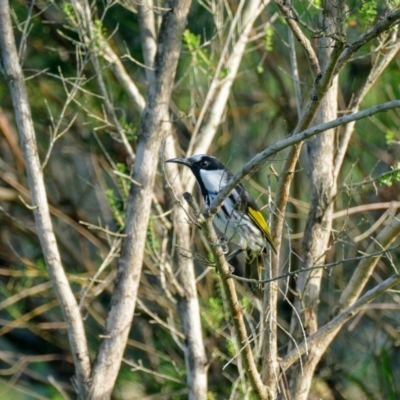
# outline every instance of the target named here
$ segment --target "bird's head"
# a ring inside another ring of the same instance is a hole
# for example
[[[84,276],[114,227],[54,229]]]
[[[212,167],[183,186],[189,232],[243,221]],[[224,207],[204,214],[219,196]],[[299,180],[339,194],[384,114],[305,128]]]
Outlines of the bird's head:
[[[189,167],[195,176],[200,186],[203,193],[208,192],[218,192],[226,183],[232,175],[217,158],[203,154],[198,154],[188,158],[175,158],[167,160],[166,163],[177,163]]]
[[[193,172],[196,170],[204,170],[208,171],[219,170],[225,170],[225,167],[217,158],[203,154],[199,154],[188,158],[175,158],[164,161],[167,163],[178,163],[186,166],[190,168]]]

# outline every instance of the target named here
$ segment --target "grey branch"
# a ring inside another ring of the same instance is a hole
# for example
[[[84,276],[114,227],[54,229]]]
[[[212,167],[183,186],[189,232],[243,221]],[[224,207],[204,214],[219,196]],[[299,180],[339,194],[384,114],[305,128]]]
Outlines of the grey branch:
[[[143,186],[131,185],[127,205],[125,228],[125,233],[127,237],[123,239],[116,280],[104,334],[97,357],[93,366],[89,399],[109,399],[118,373],[133,318],[142,268],[144,252],[156,173],[157,169],[159,151],[165,132],[168,128],[168,107],[173,86],[181,48],[182,34],[185,27],[191,1],[187,0],[176,0],[168,2],[168,8],[164,15],[159,34],[157,52],[154,64],[154,78],[149,87],[147,97],[146,106],[143,112],[138,138],[138,142],[135,163],[131,176],[134,181],[138,182]]]
[[[344,324],[353,317],[366,305],[371,302],[394,286],[400,282],[400,275],[393,275],[377,286],[369,291],[356,302],[354,304],[343,311],[336,317],[327,324],[319,329],[316,333],[307,338],[307,343],[303,342],[292,351],[284,357],[280,364],[282,371],[286,370],[305,353],[308,348],[309,351],[315,346],[326,348]]]
[[[295,20],[292,15],[292,10],[290,5],[285,1],[280,0],[276,0],[276,4],[277,4],[281,12],[285,18],[289,27],[291,31],[305,51],[307,57],[310,64],[311,70],[315,79],[321,71],[318,59],[316,54],[312,46],[311,42],[303,33],[301,29]]]
[[[351,57],[365,44],[369,41],[375,38],[385,31],[389,29],[397,23],[400,18],[400,8],[399,8],[388,14],[378,23],[366,31],[356,39],[352,42],[347,45],[345,49],[340,56],[338,62],[336,66],[335,73],[338,73],[346,64]]]
[[[263,384],[254,359],[243,316],[243,312],[240,305],[237,295],[234,281],[230,274],[230,269],[225,257],[212,223],[212,216],[206,211],[202,214],[191,193],[185,192],[183,196],[194,212],[205,236],[211,247],[217,269],[221,277],[222,287],[225,293],[233,323],[236,339],[241,350],[238,356],[243,364],[256,397],[262,400],[270,398],[267,387]]]
[[[206,400],[207,396],[207,363],[202,333],[199,302],[197,292],[195,271],[193,259],[185,256],[181,251],[177,251],[175,263],[177,272],[179,269],[178,279],[180,283],[181,290],[177,296],[178,302],[178,313],[185,338],[183,345],[186,365],[187,382],[189,389],[189,400]],[[173,220],[176,246],[181,249],[190,249],[191,245],[190,225],[182,222],[187,218],[186,211],[181,203],[174,201],[173,210]],[[177,164],[172,164],[165,171],[167,179],[171,183],[174,192],[182,193],[182,184],[178,172]],[[175,150],[176,146],[173,138],[175,135],[171,132],[166,139],[165,146],[165,157],[174,159],[177,155]]]
[[[38,234],[46,264],[47,270],[68,328],[68,336],[75,367],[77,390],[85,399],[86,386],[90,373],[90,361],[83,323],[79,308],[63,268],[52,224],[44,181],[39,158],[32,117],[23,75],[19,61],[11,24],[9,4],[7,0],[0,0],[0,45],[4,74],[9,86],[14,107],[15,115],[26,166],[34,216]]]
[[[361,261],[356,269],[346,287],[342,293],[339,301],[338,308],[340,310],[345,308],[352,304],[359,296],[367,283],[375,268],[380,258],[375,258],[373,259],[365,259]],[[378,234],[376,238],[369,246],[366,252],[371,253],[387,248],[400,234],[400,214],[397,214],[387,226]]]
[[[229,98],[231,87],[237,75],[241,61],[244,55],[251,31],[258,16],[270,1],[252,0],[250,1],[240,2],[243,7],[243,12],[239,7],[236,13],[235,17],[231,24],[231,28],[212,81],[191,139],[188,154],[206,153],[214,138],[218,127],[221,122],[226,105]],[[186,189],[190,190],[194,187],[195,179],[188,169],[183,174],[183,181],[187,182]],[[240,33],[235,43],[234,29],[240,22]],[[221,79],[221,71],[227,70],[227,75]],[[228,52],[231,45],[233,48],[229,55]]]
[[[217,210],[236,185],[247,176],[258,169],[271,157],[282,150],[293,145],[311,138],[312,137],[325,131],[350,122],[355,121],[369,117],[377,113],[386,111],[400,107],[400,100],[395,100],[378,105],[359,112],[341,117],[326,123],[317,125],[295,135],[286,138],[272,145],[252,158],[240,171],[233,176],[226,186],[222,188],[218,195],[214,200],[210,206],[210,212],[215,214]]]

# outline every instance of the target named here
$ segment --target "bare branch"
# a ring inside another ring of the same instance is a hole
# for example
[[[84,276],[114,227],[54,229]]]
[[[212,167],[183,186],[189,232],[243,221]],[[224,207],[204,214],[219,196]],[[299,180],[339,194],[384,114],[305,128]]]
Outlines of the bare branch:
[[[291,65],[292,79],[295,91],[298,117],[299,119],[301,112],[302,96],[301,92],[300,83],[299,73],[296,53],[293,32],[290,30],[288,33],[289,44],[290,50],[290,61]]]
[[[200,315],[200,308],[197,294],[196,279],[193,259],[187,257],[178,250],[176,256],[177,269],[180,271],[178,278],[180,283],[181,291],[178,296],[178,312],[185,337],[184,345],[187,378],[187,382],[189,389],[189,400],[206,400],[207,396],[207,363],[202,333],[202,329]],[[176,244],[179,249],[191,249],[190,225],[182,222],[186,217],[186,211],[179,202],[173,201],[173,222],[176,239]],[[165,172],[168,181],[173,183],[172,191],[179,193],[183,193],[182,186],[179,176],[177,164],[171,164]],[[176,157],[175,143],[172,132],[166,137],[165,148],[165,155],[168,159]]]
[[[154,76],[153,69],[153,64],[157,49],[156,34],[155,20],[154,15],[153,4],[153,0],[146,0],[148,1],[138,4],[139,17],[141,32],[141,36],[143,45],[143,54],[146,66],[146,73],[148,84],[152,81]]]
[[[200,314],[200,307],[197,294],[196,279],[193,259],[187,257],[178,250],[176,254],[176,270],[180,270],[176,284],[178,295],[178,313],[185,338],[183,342],[187,375],[187,384],[189,388],[189,399],[207,399],[207,363],[202,333]],[[146,65],[149,67],[146,72],[148,82],[150,85],[154,78],[153,65],[157,47],[154,16],[151,0],[138,6],[141,26],[141,34],[143,45],[143,53]],[[180,203],[173,202],[173,225],[176,238],[176,245],[180,249],[189,249],[191,245],[190,240],[190,230],[188,224],[181,224],[187,214]],[[166,158],[173,158],[177,157],[174,138],[177,135],[171,122],[167,129],[164,149]],[[182,187],[176,164],[172,164],[165,172],[168,182],[173,180],[174,186],[173,190],[182,194]]]
[[[91,9],[87,0],[82,1],[72,0],[73,7],[81,22],[83,22],[82,26],[86,28],[84,32],[79,32],[86,45],[90,50],[89,53],[99,88],[103,98],[107,118],[111,120],[120,137],[123,144],[132,161],[135,159],[135,155],[126,135],[125,131],[121,125],[117,117],[111,100],[106,87],[97,53],[94,50],[96,45],[105,50],[101,54],[108,54],[109,61],[112,63],[121,64],[121,61],[111,49],[107,41],[102,36],[100,31],[95,38],[94,31],[94,26],[91,14]],[[137,92],[134,97],[134,101],[140,106],[143,106],[142,96]],[[126,73],[125,69],[120,67],[114,68],[121,74]],[[100,41],[100,43],[96,43],[96,41]]]
[[[188,155],[208,152],[207,151],[212,142],[218,128],[230,94],[231,87],[236,77],[254,23],[257,18],[270,1],[256,0],[249,1],[241,1],[231,25],[230,31],[223,50],[211,84],[195,127],[188,150]],[[226,55],[234,37],[234,30],[239,22],[241,23],[240,34],[229,56],[225,62]],[[190,192],[194,185],[195,180],[189,170],[183,172],[183,181],[188,182],[186,187]],[[221,79],[221,70],[227,70],[227,75]],[[207,121],[203,123],[205,119],[206,113],[208,113]],[[245,4],[245,8],[242,14],[242,9]]]
[[[303,273],[318,269],[325,269],[332,268],[346,263],[363,260],[367,258],[371,258],[381,256],[394,250],[399,249],[400,245],[397,245],[390,248],[372,253],[366,253],[361,256],[344,259],[326,264],[316,265],[298,270],[294,271],[290,271],[273,278],[270,278],[262,280],[251,279],[240,277],[236,275],[229,275],[234,279],[242,282],[258,284],[264,284],[272,282],[289,277],[293,276],[297,276]]]
[[[338,303],[338,311],[342,310],[354,303],[366,285],[380,258],[375,258],[373,259],[366,259],[361,261],[356,269],[342,294]],[[400,214],[397,214],[392,220],[390,224],[385,227],[377,236],[375,240],[371,243],[366,252],[369,253],[375,252],[386,248],[391,245],[400,234]]]
[[[292,15],[292,10],[291,6],[284,1],[280,0],[275,1],[279,8],[281,12],[284,16],[291,31],[298,41],[303,48],[305,52],[309,62],[312,73],[315,79],[321,72],[321,70],[317,56],[315,52],[309,39],[305,36],[295,20]]]
[[[319,353],[323,353],[327,347],[332,341],[342,326],[364,308],[364,306],[371,302],[400,282],[400,275],[393,275],[377,286],[369,291],[351,306],[344,310],[336,317],[327,324],[319,329],[316,333],[312,335],[307,339],[307,343],[303,342],[283,358],[280,364],[282,370],[285,371],[297,361],[301,355],[305,354],[307,347],[310,354],[314,352],[317,348]]]
[[[329,129],[354,121],[367,118],[377,113],[400,107],[400,100],[389,101],[356,113],[340,117],[332,121],[317,125],[292,136],[286,138],[272,145],[252,158],[240,171],[233,176],[226,186],[223,187],[210,206],[210,213],[215,214],[224,200],[238,183],[247,176],[258,169],[271,157],[280,151],[286,148],[306,140]]]
[[[133,180],[140,183],[141,187],[131,184],[127,205],[125,228],[125,232],[128,236],[123,239],[117,277],[104,333],[100,346],[99,352],[94,364],[91,377],[90,398],[94,399],[109,398],[117,376],[131,325],[136,302],[143,261],[143,256],[147,234],[147,227],[152,200],[155,177],[157,168],[159,151],[166,129],[163,124],[168,125],[168,107],[181,48],[182,36],[191,3],[189,0],[177,0],[169,2],[169,9],[165,12],[158,39],[158,47],[155,63],[155,73],[154,78],[149,87],[146,105],[141,122],[135,164],[131,174]]]
[[[190,193],[185,192],[184,197],[194,212],[205,236],[207,240],[210,244],[218,271],[221,277],[222,285],[229,307],[232,318],[237,341],[242,350],[239,355],[242,363],[251,383],[254,392],[259,399],[270,399],[267,387],[264,385],[258,372],[256,364],[254,360],[243,317],[243,313],[237,295],[234,281],[230,274],[230,269],[225,257],[212,223],[212,216],[206,211],[201,213],[199,207]]]
[[[0,0],[0,43],[4,73],[11,92],[20,139],[24,154],[36,225],[48,272],[65,320],[68,326],[69,340],[76,370],[76,378],[78,393],[85,397],[86,391],[86,386],[90,373],[90,361],[83,323],[78,306],[64,271],[56,241],[50,216],[49,207],[38,152],[32,118],[22,71],[20,66],[11,23],[9,4],[7,0]]]
[[[358,111],[362,101],[388,65],[400,50],[400,43],[397,32],[393,32],[391,39],[387,45],[388,49],[387,51],[382,52],[382,56],[380,55],[376,58],[375,62],[368,76],[365,80],[364,83],[352,98],[348,107],[350,114]],[[347,151],[348,145],[354,130],[354,122],[353,122],[346,125],[344,128],[340,138],[340,143],[338,147],[334,162],[335,166],[334,175],[336,180],[339,175],[345,155]]]
[[[389,13],[379,22],[366,31],[351,43],[347,44],[346,47],[340,56],[337,64],[335,68],[335,74],[339,73],[339,72],[346,64],[353,55],[365,44],[373,39],[377,37],[385,31],[389,29],[397,23],[400,18],[400,8],[399,8]]]
[[[301,150],[302,144],[296,141],[297,144],[289,152],[279,177],[278,186],[275,202],[275,211],[273,215],[271,227],[277,249],[278,249],[278,255],[283,231],[283,225],[284,221],[283,217],[288,199],[290,186],[294,175],[293,173]],[[307,128],[311,125],[320,106],[333,81],[334,77],[333,72],[342,48],[343,42],[336,42],[336,46],[333,50],[330,58],[322,74],[317,77],[315,81],[313,91],[301,116],[294,130],[294,136],[298,132]],[[279,261],[273,255],[273,265],[279,265]]]

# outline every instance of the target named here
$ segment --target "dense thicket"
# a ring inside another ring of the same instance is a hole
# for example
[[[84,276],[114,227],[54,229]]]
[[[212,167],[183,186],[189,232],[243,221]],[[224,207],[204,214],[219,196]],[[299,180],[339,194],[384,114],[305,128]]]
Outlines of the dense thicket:
[[[27,90],[51,217],[62,265],[81,312],[90,359],[102,364],[101,353],[110,330],[104,331],[111,306],[123,305],[125,296],[111,298],[123,276],[141,276],[137,294],[132,288],[133,321],[113,392],[114,399],[196,399],[195,388],[199,383],[208,399],[261,398],[242,358],[244,345],[235,330],[229,306],[230,297],[215,270],[213,247],[194,223],[195,217],[180,196],[185,189],[197,194],[192,178],[183,171],[164,168],[164,159],[204,152],[220,158],[234,173],[268,147],[313,126],[399,99],[399,1],[292,1],[202,1],[196,2],[74,1],[21,1],[10,2],[13,31]],[[333,127],[259,161],[242,181],[265,210],[280,248],[280,257],[268,256],[266,278],[284,277],[265,285],[265,299],[257,301],[241,282],[234,280],[260,380],[272,391],[263,398],[394,399],[399,397],[399,346],[398,244],[399,173],[400,113],[397,102],[388,104],[386,112],[372,112],[355,122]],[[0,398],[75,398],[75,389],[71,379],[77,371],[55,283],[49,277],[50,266],[38,236],[23,145],[18,135],[9,77],[3,67],[0,82]],[[332,336],[302,350],[304,337],[319,333],[334,318],[340,318],[367,290],[381,290],[379,297],[362,300],[349,323],[341,322]],[[124,261],[140,238],[130,241],[141,225],[145,239],[143,260],[130,275],[123,275]],[[150,176],[149,218],[141,221],[140,194],[148,182],[131,180]],[[191,6],[186,25],[180,19],[177,9]],[[143,173],[149,162],[159,165],[149,176]],[[160,142],[153,154],[146,146],[147,140]],[[231,262],[240,277],[242,258]],[[184,24],[184,32],[176,39],[169,29],[173,26],[177,33]],[[201,327],[190,319],[196,309]],[[194,349],[196,344],[205,350],[205,359]],[[175,75],[173,53],[180,57]],[[86,373],[94,377],[95,366]],[[162,50],[171,45],[168,55]]]

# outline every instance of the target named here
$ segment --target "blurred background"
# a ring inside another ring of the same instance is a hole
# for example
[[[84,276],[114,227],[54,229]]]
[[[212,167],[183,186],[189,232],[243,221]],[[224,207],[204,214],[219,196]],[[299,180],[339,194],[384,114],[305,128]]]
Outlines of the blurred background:
[[[115,128],[105,117],[103,102],[88,55],[79,43],[73,12],[69,2],[24,1],[12,1],[14,29],[26,80],[54,225],[64,267],[83,312],[89,345],[94,356],[109,307],[121,238],[113,233],[122,232],[132,161]],[[65,326],[47,274],[32,215],[23,156],[17,135],[10,95],[4,76],[0,77],[0,399],[52,399],[75,398],[71,380],[74,372]],[[155,192],[138,303],[128,345],[114,395],[114,399],[186,399],[187,395],[182,339],[177,318],[172,259],[175,250],[167,199],[171,194],[160,165]],[[272,2],[258,20],[231,91],[227,109],[209,153],[221,159],[232,172],[236,172],[257,153],[291,133],[298,119],[289,55],[287,25]],[[380,174],[399,169],[400,110],[392,110],[357,122],[339,179],[340,192],[335,201],[335,220],[327,263],[354,257],[365,251],[372,237],[400,205],[399,174],[394,173],[373,181]],[[400,350],[400,294],[392,290],[367,307],[345,326],[326,354],[317,371],[310,399],[397,399],[400,395]],[[238,1],[193,1],[171,105],[177,127],[181,156],[185,155],[195,125],[221,55]],[[193,229],[193,256],[195,260],[206,350],[209,362],[209,399],[241,399],[243,388],[236,384],[236,370],[229,318],[214,271],[206,268],[207,246],[198,230]],[[118,2],[94,1],[92,5],[99,31],[106,38],[143,95],[147,87],[136,2]],[[284,246],[281,273],[298,268],[301,240],[309,208],[310,190],[307,175],[307,153],[303,150],[293,181],[285,222]],[[134,151],[141,114],[114,75],[109,63],[103,60],[100,68],[117,117]],[[351,98],[367,77],[381,44],[377,39],[361,49],[340,74],[339,110],[345,111]],[[267,215],[274,198],[277,179],[287,152],[281,151],[245,183]],[[375,1],[347,1],[347,40],[351,41],[379,20],[386,8]],[[320,324],[326,321],[357,262],[353,261],[326,270],[322,290]],[[395,57],[362,102],[361,109],[400,98],[399,58]],[[294,1],[311,39],[317,25],[318,1]],[[370,283],[371,288],[391,274],[400,261],[397,250],[389,258],[381,260]],[[298,67],[303,101],[310,95],[312,80],[304,54],[298,46]],[[237,284],[248,310],[248,326],[257,326],[257,310],[253,308],[251,296]],[[278,312],[281,326],[288,329],[290,304],[282,300]],[[281,281],[282,291],[292,300],[293,279]],[[281,332],[280,344],[283,352],[289,338]],[[162,14],[157,7],[155,14],[160,21]]]

